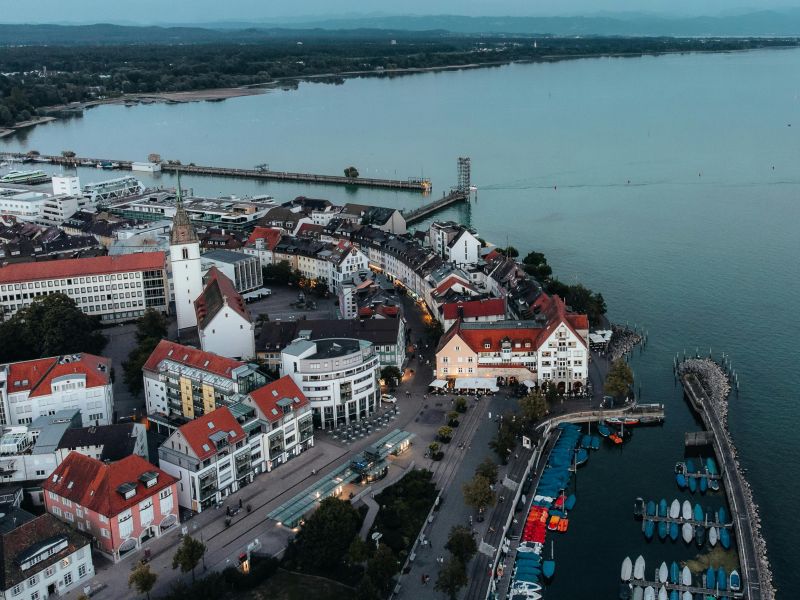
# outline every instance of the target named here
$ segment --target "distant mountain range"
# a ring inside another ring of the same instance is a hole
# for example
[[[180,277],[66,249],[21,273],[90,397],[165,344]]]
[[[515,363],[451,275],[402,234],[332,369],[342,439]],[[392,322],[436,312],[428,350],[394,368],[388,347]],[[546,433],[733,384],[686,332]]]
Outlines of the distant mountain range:
[[[390,34],[400,37],[438,36],[450,34],[480,35],[487,34],[574,36],[685,37],[789,37],[800,36],[800,8],[776,11],[761,11],[735,15],[672,18],[641,13],[626,13],[580,17],[470,17],[453,15],[357,17],[311,21],[298,20],[266,22],[224,22],[204,23],[191,26],[140,26],[105,24],[75,25],[0,25],[0,45],[21,45],[148,44],[183,44],[217,42],[252,43],[297,37],[299,31],[308,36],[339,38],[350,37],[356,38]]]

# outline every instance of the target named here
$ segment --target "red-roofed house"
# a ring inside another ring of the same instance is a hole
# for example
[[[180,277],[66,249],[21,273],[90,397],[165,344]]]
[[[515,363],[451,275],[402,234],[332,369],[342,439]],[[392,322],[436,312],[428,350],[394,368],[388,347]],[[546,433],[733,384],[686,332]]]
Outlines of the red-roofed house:
[[[506,314],[506,304],[504,298],[492,298],[470,301],[449,302],[442,305],[443,328],[446,332],[458,319],[464,322],[490,322],[504,319]]]
[[[314,445],[312,412],[309,401],[289,375],[251,392],[244,401],[247,405],[254,407],[258,418],[269,424],[262,438],[263,455],[267,462],[265,469],[269,471]]]
[[[245,243],[244,247],[239,250],[244,253],[258,258],[262,268],[273,263],[273,251],[279,242],[282,234],[281,230],[277,228],[256,226],[253,231]]]
[[[241,359],[250,359],[255,356],[254,323],[243,299],[230,279],[215,267],[211,267],[206,276],[207,280],[204,290],[194,303],[199,337],[202,349],[226,357]]]
[[[47,511],[63,521],[94,536],[96,549],[115,562],[127,554],[141,547],[147,540],[157,537],[178,523],[177,480],[137,455],[133,455],[109,464],[73,451],[42,484]]]
[[[235,402],[237,397],[265,384],[265,378],[253,365],[229,358],[162,339],[143,367],[144,388],[148,415],[184,419],[191,419],[210,412],[220,406]],[[161,420],[150,420],[160,428]],[[175,428],[171,425],[165,433],[170,434]]]
[[[533,382],[538,385],[553,384],[562,392],[579,392],[585,387],[588,376],[588,321],[585,315],[568,313],[563,301],[557,296],[549,297],[543,294],[546,298],[538,301],[542,320],[526,321],[465,322],[458,319],[440,340],[436,356],[436,375],[439,379],[451,381],[455,388],[487,388],[499,378]],[[482,380],[476,386],[476,379]]]
[[[261,443],[261,430],[257,420],[247,423],[247,433],[228,407],[224,406],[181,426],[159,447],[159,466],[178,479],[178,499],[180,506],[199,512],[212,506],[253,480],[255,473],[254,464],[263,462]]]
[[[63,409],[80,409],[83,425],[106,425],[112,423],[113,409],[113,392],[110,378],[111,364],[110,359],[83,353],[0,365],[0,398],[2,402],[0,409],[0,425],[29,425],[35,418]]]
[[[163,252],[146,252],[116,256],[93,257],[13,264],[0,268],[0,308],[6,317],[29,305],[38,297],[55,293],[64,293],[75,301],[80,309],[87,314],[98,317],[105,323],[128,321],[136,319],[143,314],[147,307],[166,313],[168,304],[167,281],[165,270],[165,256]]]

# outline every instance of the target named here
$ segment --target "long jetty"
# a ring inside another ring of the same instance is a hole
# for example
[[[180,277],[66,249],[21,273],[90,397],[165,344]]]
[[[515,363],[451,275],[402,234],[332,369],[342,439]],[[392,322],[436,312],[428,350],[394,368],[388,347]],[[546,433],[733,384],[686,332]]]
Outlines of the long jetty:
[[[431,189],[430,179],[418,178],[410,178],[406,180],[355,177],[269,170],[265,168],[247,169],[161,162],[162,170],[194,175],[280,181],[317,184],[355,186],[423,192],[428,193]],[[69,167],[85,166],[92,167],[105,164],[116,165],[112,168],[122,170],[132,170],[133,161],[103,158],[75,157],[66,157],[59,155],[41,155],[31,156],[26,153],[2,152],[0,156],[18,160],[31,160]]]
[[[774,592],[765,556],[759,554],[760,538],[756,530],[758,519],[755,506],[744,493],[747,485],[737,463],[734,450],[716,408],[694,373],[681,375],[681,381],[685,394],[702,419],[707,429],[713,433],[713,444],[721,465],[721,472],[725,482],[724,486],[732,514],[737,543],[745,596],[750,600],[774,600]]]
[[[450,193],[437,200],[433,201],[413,210],[404,213],[403,215],[408,225],[421,221],[443,209],[456,204],[469,201],[469,193],[459,190],[455,190]]]

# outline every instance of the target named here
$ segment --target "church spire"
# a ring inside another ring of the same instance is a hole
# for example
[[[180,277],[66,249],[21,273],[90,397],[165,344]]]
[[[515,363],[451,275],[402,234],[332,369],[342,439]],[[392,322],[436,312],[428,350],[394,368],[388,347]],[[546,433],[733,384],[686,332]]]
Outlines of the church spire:
[[[173,221],[170,237],[170,245],[198,242],[198,238],[190,219],[183,205],[182,192],[180,182],[180,172],[176,171],[177,176],[176,197],[176,212]]]

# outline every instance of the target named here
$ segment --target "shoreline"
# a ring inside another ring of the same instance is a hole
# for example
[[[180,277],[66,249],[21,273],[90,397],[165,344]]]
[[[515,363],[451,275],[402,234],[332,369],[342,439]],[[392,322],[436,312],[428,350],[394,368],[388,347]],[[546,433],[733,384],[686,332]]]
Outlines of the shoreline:
[[[39,109],[43,116],[0,129],[0,140],[12,136],[20,130],[66,118],[66,114],[57,115],[52,113],[74,113],[102,105],[122,105],[131,107],[143,104],[181,104],[193,102],[221,102],[228,99],[259,95],[275,89],[295,89],[301,82],[315,83],[328,79],[345,81],[349,79],[397,76],[499,67],[517,64],[521,65],[601,58],[630,58],[690,54],[724,54],[750,52],[758,50],[776,50],[799,49],[800,45],[785,45],[723,50],[668,50],[657,52],[611,52],[592,54],[556,54],[521,60],[502,60],[424,67],[399,68],[395,69],[346,71],[284,77],[264,82],[224,88],[210,88],[172,92],[158,92],[127,94],[111,98],[43,107]]]

